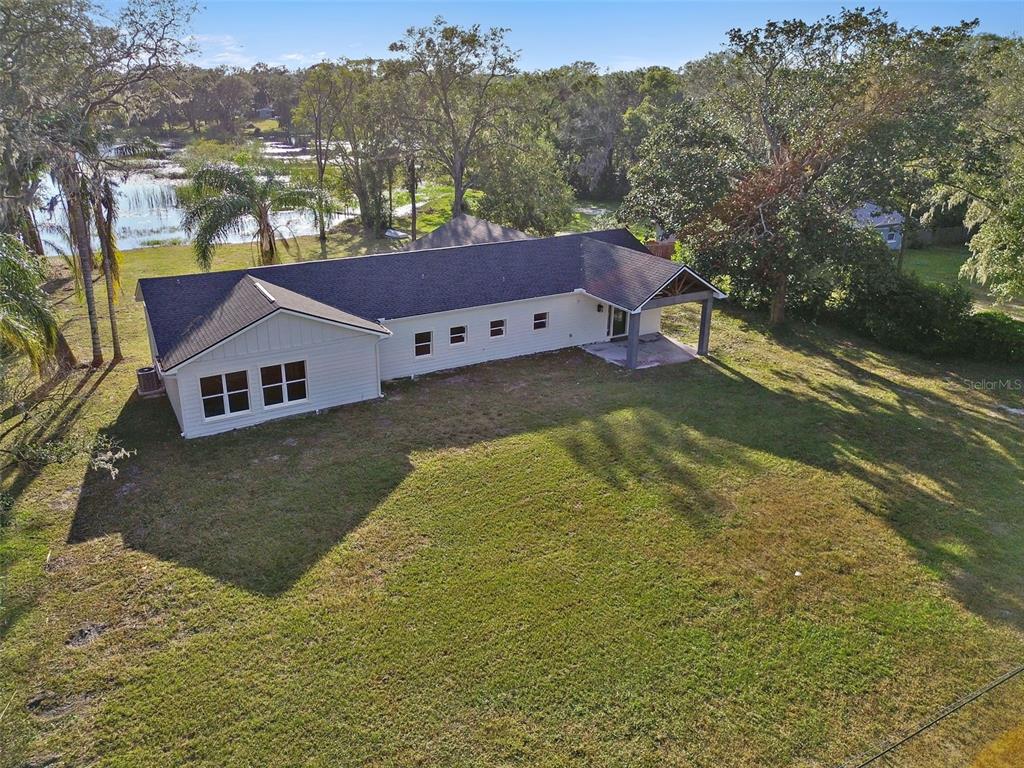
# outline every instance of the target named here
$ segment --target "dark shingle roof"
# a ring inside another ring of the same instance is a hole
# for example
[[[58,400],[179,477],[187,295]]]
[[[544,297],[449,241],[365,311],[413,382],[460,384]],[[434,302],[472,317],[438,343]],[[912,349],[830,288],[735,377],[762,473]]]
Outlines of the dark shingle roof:
[[[388,330],[378,323],[366,320],[253,276],[242,274],[229,289],[223,298],[209,306],[206,312],[197,314],[186,304],[179,305],[172,314],[164,307],[161,322],[176,329],[172,336],[165,334],[164,338],[173,339],[165,351],[161,350],[161,361],[165,370],[174,367],[280,310],[286,310],[372,332],[388,334]]]
[[[857,208],[852,210],[851,214],[855,221],[862,226],[872,226],[876,227],[885,226],[899,225],[904,223],[904,218],[902,214],[894,211],[886,211],[876,204],[868,201]]]
[[[426,235],[410,243],[404,250],[411,251],[467,245],[530,239],[526,233],[465,214],[454,216],[450,221]]]
[[[373,322],[583,290],[611,304],[633,311],[685,267],[652,255],[625,229],[581,234],[357,257],[139,280],[138,296],[145,302],[161,366],[167,370],[267,315],[267,307],[255,300],[253,278],[265,284],[270,293],[304,313],[376,331],[384,328]],[[332,311],[347,319],[327,315]]]

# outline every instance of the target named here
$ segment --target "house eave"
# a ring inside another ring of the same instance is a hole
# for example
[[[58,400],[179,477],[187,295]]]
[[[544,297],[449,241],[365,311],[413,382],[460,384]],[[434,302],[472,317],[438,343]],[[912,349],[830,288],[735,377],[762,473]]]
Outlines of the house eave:
[[[213,344],[197,352],[165,369],[165,373],[175,372],[183,366],[210,352],[256,326],[280,314],[286,314],[376,336],[381,340],[393,334],[389,329],[385,328],[381,331],[362,327],[290,309],[278,307],[272,311],[248,324]]]

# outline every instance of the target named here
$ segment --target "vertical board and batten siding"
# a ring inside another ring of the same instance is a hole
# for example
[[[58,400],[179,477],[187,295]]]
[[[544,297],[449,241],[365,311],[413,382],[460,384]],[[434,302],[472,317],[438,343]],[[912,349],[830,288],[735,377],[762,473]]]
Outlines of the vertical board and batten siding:
[[[399,319],[388,320],[384,323],[394,334],[380,342],[380,373],[382,380],[390,380],[489,361],[572,347],[607,340],[609,306],[604,303],[602,312],[597,309],[600,302],[585,294],[571,293]],[[433,332],[431,355],[417,357],[414,353],[415,334],[427,331]],[[656,333],[660,327],[660,309],[641,313],[641,333]],[[466,326],[468,335],[465,343],[456,345],[449,344],[449,331],[452,326]],[[490,321],[506,319],[505,337],[490,337]],[[548,328],[534,331],[533,326],[534,313],[548,312]]]
[[[179,421],[184,436],[189,438],[214,434],[263,422],[272,419],[378,397],[380,393],[376,351],[378,336],[303,317],[279,313],[182,365],[167,380],[175,379],[180,407]],[[250,407],[248,412],[208,420],[204,418],[199,382],[201,377],[244,370],[248,376]],[[302,360],[306,363],[307,397],[304,401],[264,408],[260,378],[260,367]]]

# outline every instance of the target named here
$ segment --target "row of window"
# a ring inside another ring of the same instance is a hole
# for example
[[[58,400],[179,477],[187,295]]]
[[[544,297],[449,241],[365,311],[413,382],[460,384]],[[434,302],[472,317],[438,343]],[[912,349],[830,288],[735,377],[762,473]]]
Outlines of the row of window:
[[[432,354],[433,336],[433,331],[424,331],[415,333],[414,340],[414,354],[418,357]],[[453,346],[465,343],[468,338],[468,329],[466,325],[450,326],[449,333],[449,344]],[[500,338],[506,336],[507,324],[507,319],[490,320],[489,329],[489,337],[494,338]],[[548,312],[540,312],[533,315],[533,329],[537,331],[547,329],[549,322]]]
[[[247,370],[243,370],[199,378],[200,389],[205,419],[247,412],[251,409]],[[308,399],[305,361],[260,367],[260,379],[264,407],[270,407],[302,401]]]

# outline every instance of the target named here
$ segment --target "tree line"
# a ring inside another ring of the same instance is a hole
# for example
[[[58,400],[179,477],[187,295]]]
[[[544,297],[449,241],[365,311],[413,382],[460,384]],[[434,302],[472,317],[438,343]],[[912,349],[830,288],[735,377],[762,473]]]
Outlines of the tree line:
[[[902,28],[880,11],[853,10],[811,22],[796,20],[773,22],[752,30],[731,30],[725,50],[686,66],[680,76],[687,94],[661,106],[655,126],[643,140],[626,174],[630,185],[618,214],[627,223],[650,218],[660,230],[674,233],[697,267],[728,280],[732,297],[741,303],[768,308],[772,322],[782,322],[789,307],[808,317],[855,311],[842,305],[873,288],[880,313],[885,311],[887,289],[902,290],[908,278],[901,273],[902,248],[894,264],[878,238],[854,224],[849,211],[867,200],[903,214],[909,227],[950,214],[972,227],[971,251],[964,274],[979,278],[997,294],[1022,293],[1024,234],[1019,217],[1024,147],[1024,45],[1020,39],[978,35],[976,21],[924,30]]]
[[[277,239],[269,218],[274,206],[302,206],[313,212],[324,245],[331,213],[354,197],[363,226],[379,234],[392,225],[394,189],[404,190],[412,202],[412,235],[416,236],[416,199],[423,177],[445,179],[452,187],[452,214],[464,212],[472,189],[474,213],[539,235],[565,227],[577,198],[617,201],[619,222],[678,241],[680,254],[726,286],[735,302],[766,309],[777,324],[791,311],[810,318],[837,312],[865,316],[863,309],[842,305],[869,294],[880,304],[907,279],[875,236],[854,226],[848,211],[868,199],[924,223],[950,214],[972,226],[970,274],[1007,295],[1024,289],[1022,103],[1022,41],[976,34],[976,21],[924,30],[902,28],[880,11],[852,10],[815,21],[789,20],[729,32],[724,49],[676,70],[654,66],[629,72],[603,72],[585,61],[543,71],[523,72],[502,28],[461,27],[440,19],[396,37],[389,58],[325,61],[300,71],[259,64],[247,70],[207,69],[188,64],[191,6],[181,0],[130,1],[117,16],[105,17],[87,0],[19,0],[0,9],[2,85],[3,230],[30,251],[41,252],[31,213],[42,174],[50,174],[62,190],[90,320],[93,365],[103,362],[91,273],[102,270],[110,302],[117,293],[116,200],[111,191],[128,158],[149,151],[148,138],[168,130],[226,138],[237,134],[261,107],[269,107],[284,130],[308,144],[313,161],[306,175],[284,182],[271,169],[211,163],[194,175],[186,217],[201,265],[208,267],[218,239],[245,216],[256,219],[261,261],[277,259]],[[120,357],[115,320],[111,313],[114,360]]]
[[[324,240],[330,168],[340,170],[334,188],[356,197],[365,227],[380,231],[392,222],[387,192],[399,183],[413,199],[423,173],[444,175],[454,188],[453,212],[463,211],[467,189],[481,189],[480,214],[542,235],[566,226],[574,198],[620,201],[619,221],[678,238],[690,256],[711,273],[728,275],[736,299],[769,308],[773,322],[784,320],[787,304],[812,315],[856,274],[878,269],[885,252],[870,253],[878,242],[852,227],[848,211],[867,200],[903,214],[909,228],[943,222],[968,226],[972,253],[963,273],[1004,297],[1024,294],[1021,187],[1024,56],[1021,39],[978,34],[976,21],[925,30],[902,28],[881,11],[853,10],[811,22],[793,19],[730,32],[723,50],[674,70],[660,67],[603,73],[592,63],[579,62],[544,71],[522,72],[500,29],[461,28],[438,19],[430,26],[410,30],[391,46],[395,59],[323,62],[300,72],[257,66],[247,72],[215,73],[215,77],[248,80],[245,107],[271,106],[288,130],[308,138],[316,160],[320,232]],[[215,105],[206,118],[221,127]],[[182,100],[183,106],[210,96],[199,94]]]

